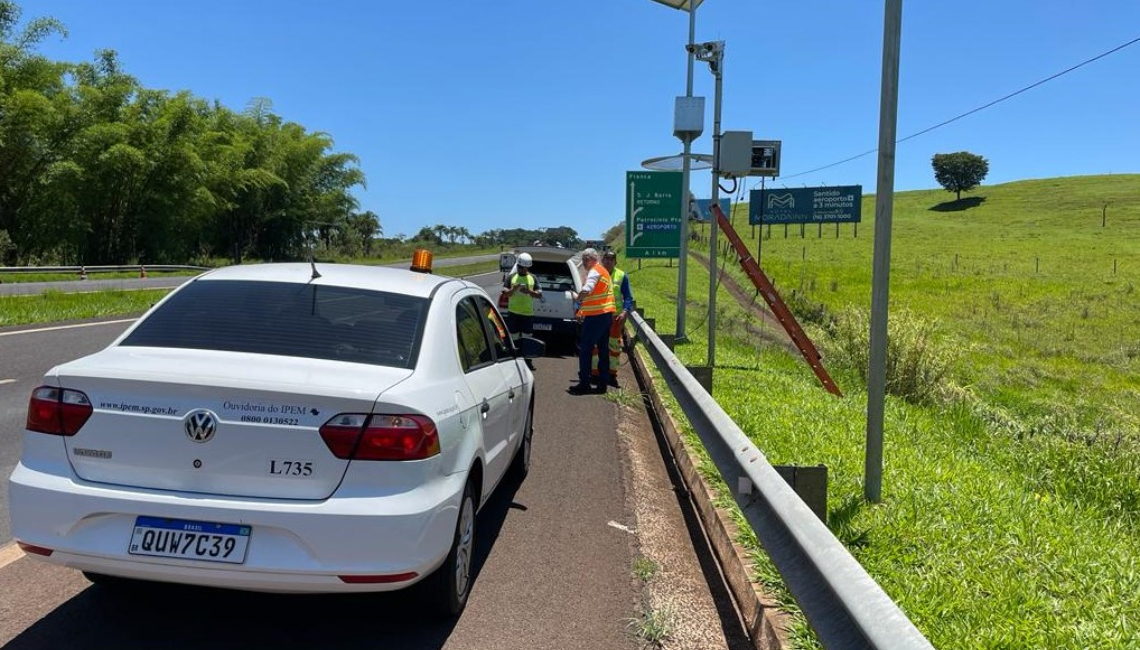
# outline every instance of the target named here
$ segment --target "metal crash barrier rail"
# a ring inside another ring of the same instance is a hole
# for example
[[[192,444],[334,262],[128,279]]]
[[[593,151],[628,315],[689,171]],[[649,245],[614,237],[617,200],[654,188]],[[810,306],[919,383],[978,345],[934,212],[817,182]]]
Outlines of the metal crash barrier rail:
[[[205,267],[181,265],[165,265],[135,264],[133,265],[107,266],[54,266],[12,267],[0,267],[0,274],[8,273],[12,274],[19,273],[70,273],[78,275],[82,272],[89,273],[116,272],[136,272],[146,269],[153,272],[188,271],[206,271],[211,269]]]
[[[838,649],[905,650],[933,650],[932,645],[779,474],[761,452],[647,324],[639,313],[630,314],[638,336],[697,434],[755,534],[824,647],[830,650]]]

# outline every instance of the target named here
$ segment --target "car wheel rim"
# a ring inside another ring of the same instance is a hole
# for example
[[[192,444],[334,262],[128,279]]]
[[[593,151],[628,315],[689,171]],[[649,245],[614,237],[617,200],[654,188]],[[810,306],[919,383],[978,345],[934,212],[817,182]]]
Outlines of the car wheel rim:
[[[456,556],[455,575],[456,595],[461,602],[466,596],[470,578],[471,555],[473,546],[474,513],[471,499],[465,499],[460,522],[459,537]]]

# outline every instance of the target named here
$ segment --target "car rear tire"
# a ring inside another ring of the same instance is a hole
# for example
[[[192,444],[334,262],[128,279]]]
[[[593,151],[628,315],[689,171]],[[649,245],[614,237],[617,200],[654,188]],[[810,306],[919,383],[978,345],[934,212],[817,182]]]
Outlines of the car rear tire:
[[[533,435],[533,424],[534,404],[533,397],[531,403],[528,409],[522,440],[513,460],[510,470],[513,477],[520,482],[525,479],[529,472],[531,463],[531,455]]]
[[[439,613],[448,617],[455,617],[461,614],[467,602],[471,587],[476,523],[476,512],[472,486],[470,480],[465,487],[461,502],[452,546],[443,565],[434,573],[432,586]]]

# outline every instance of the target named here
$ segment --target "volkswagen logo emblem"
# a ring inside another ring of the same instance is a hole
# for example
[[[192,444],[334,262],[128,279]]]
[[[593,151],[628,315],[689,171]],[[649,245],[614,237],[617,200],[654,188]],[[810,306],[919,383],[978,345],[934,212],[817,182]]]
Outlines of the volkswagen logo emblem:
[[[188,413],[184,421],[184,427],[186,434],[192,441],[200,443],[207,442],[212,439],[216,431],[217,425],[217,420],[215,415],[206,409],[192,411]]]

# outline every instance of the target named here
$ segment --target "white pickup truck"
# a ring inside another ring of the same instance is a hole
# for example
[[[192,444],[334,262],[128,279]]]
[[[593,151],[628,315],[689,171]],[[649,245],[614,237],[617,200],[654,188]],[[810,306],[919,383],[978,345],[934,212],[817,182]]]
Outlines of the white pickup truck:
[[[503,252],[500,257],[500,269],[504,274],[504,286],[517,269],[517,256],[524,252],[531,255],[533,262],[530,271],[535,277],[542,292],[542,299],[535,302],[533,327],[535,335],[543,335],[575,341],[578,333],[574,302],[571,292],[579,292],[585,276],[579,254],[570,249],[542,246],[520,247],[511,252]],[[507,298],[504,294],[499,301],[499,309],[505,312],[507,307]]]

